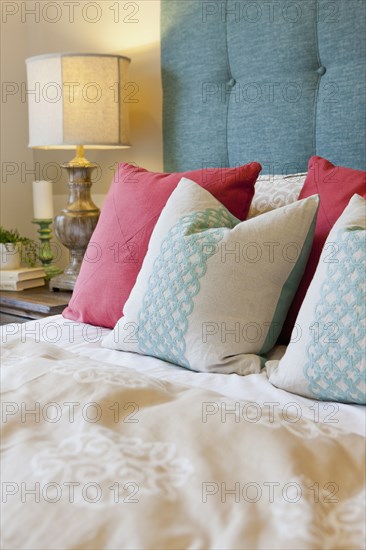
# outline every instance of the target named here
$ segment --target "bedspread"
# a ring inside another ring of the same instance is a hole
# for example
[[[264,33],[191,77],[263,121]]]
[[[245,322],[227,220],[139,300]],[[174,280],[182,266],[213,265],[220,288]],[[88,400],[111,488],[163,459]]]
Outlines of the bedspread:
[[[348,433],[332,423],[316,422],[298,415],[295,409],[286,412],[270,404],[265,407],[248,401],[232,400],[216,392],[157,379],[128,368],[81,357],[54,345],[13,338],[2,346],[2,547],[42,549],[113,548],[153,549],[239,549],[243,548],[312,549],[363,548],[365,539],[364,524],[364,474],[365,454],[364,439],[361,435]]]

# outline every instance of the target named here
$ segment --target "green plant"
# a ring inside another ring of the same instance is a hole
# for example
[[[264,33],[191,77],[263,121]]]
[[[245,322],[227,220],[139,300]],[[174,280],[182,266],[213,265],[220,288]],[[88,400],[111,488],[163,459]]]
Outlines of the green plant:
[[[17,229],[13,229],[9,230],[0,225],[0,243],[5,245],[8,252],[9,250],[8,245],[22,245],[19,246],[22,258],[25,263],[31,267],[35,265],[37,257],[37,245],[35,241],[26,237],[22,237],[19,233]]]
[[[25,237],[21,237],[18,231],[19,230],[7,230],[1,226],[0,227],[0,243],[2,244],[6,244],[10,243],[13,244],[20,243],[25,244],[29,244],[33,241],[30,239]]]

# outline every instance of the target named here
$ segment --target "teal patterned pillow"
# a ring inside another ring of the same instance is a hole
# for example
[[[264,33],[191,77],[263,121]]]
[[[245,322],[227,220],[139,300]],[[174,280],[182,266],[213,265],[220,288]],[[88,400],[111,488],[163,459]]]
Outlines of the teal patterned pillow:
[[[138,322],[139,330],[136,335],[140,352],[147,355],[158,355],[161,359],[190,368],[190,364],[186,356],[186,344],[185,335],[188,330],[188,319],[194,308],[194,299],[200,290],[200,280],[206,273],[209,256],[206,252],[207,248],[217,245],[224,238],[224,228],[234,227],[239,221],[224,208],[214,209],[208,208],[201,211],[197,211],[183,216],[169,231],[162,243],[160,253],[154,263],[154,267],[148,281],[148,287],[143,299],[141,308],[138,315]]]
[[[147,254],[135,285],[125,305],[124,315],[103,342],[104,347],[150,355],[195,371],[247,374],[259,371],[264,362],[262,357],[275,343],[304,268],[312,242],[318,206],[318,197],[314,196],[241,223],[207,191],[192,181],[183,178],[169,199],[154,229]]]
[[[267,367],[271,372],[270,381],[278,387],[316,399],[362,404],[366,404],[366,364],[365,360],[366,338],[366,253],[365,209],[366,200],[355,194],[346,209],[333,228],[325,244],[316,273],[301,308],[292,337],[292,340],[281,362],[268,362]]]

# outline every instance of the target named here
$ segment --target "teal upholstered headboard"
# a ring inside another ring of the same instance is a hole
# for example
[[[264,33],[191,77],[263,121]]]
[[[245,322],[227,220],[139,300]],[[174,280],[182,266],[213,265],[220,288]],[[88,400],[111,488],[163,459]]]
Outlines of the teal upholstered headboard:
[[[184,170],[213,166],[233,166],[255,160],[263,164],[263,173],[287,173],[307,170],[309,156],[318,154],[337,164],[365,170],[366,152],[365,118],[366,0],[162,0],[162,62],[164,130],[164,165],[168,171]]]

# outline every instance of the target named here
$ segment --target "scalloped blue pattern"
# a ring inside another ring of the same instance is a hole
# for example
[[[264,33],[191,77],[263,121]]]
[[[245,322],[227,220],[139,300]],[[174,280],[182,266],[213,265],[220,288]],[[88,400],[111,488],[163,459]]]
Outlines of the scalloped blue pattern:
[[[303,372],[308,382],[308,390],[321,399],[365,404],[365,284],[366,262],[365,231],[355,226],[352,230],[340,230],[335,244],[338,248],[335,262],[327,265],[327,277],[321,287],[319,303],[315,307],[313,322],[320,328],[318,336],[316,331],[311,331],[312,338],[307,347],[307,360]]]
[[[207,262],[210,256],[207,252],[212,249],[204,247],[218,244],[223,238],[226,228],[233,228],[240,221],[223,208],[215,209],[209,208],[202,211],[197,211],[182,217],[170,230],[162,242],[159,254],[154,263],[152,272],[149,278],[147,290],[143,298],[141,310],[138,315],[138,325],[139,329],[137,335],[139,350],[144,354],[158,357],[164,360],[190,368],[189,362],[185,356],[186,350],[185,335],[188,328],[188,318],[194,307],[193,298],[200,292],[200,279],[205,275],[207,268]]]

